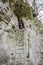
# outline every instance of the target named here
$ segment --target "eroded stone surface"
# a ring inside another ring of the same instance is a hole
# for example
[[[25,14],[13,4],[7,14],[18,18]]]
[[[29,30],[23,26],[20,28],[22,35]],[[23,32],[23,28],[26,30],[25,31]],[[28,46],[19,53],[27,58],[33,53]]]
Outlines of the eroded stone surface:
[[[29,20],[30,19],[27,20],[23,18],[23,20],[25,27],[23,30],[20,30],[18,27],[18,22],[16,16],[14,16],[12,12],[8,11],[8,17],[9,15],[11,22],[10,20],[10,24],[9,22],[8,25],[4,22],[2,22],[4,21],[0,22],[0,64],[3,65],[4,63],[4,65],[8,64],[6,65],[16,64],[15,61],[16,59],[17,61],[16,57],[20,58],[19,57],[17,53],[20,53],[21,52],[25,54],[24,56],[22,55],[19,56],[21,57],[22,56],[23,57],[25,61],[24,60],[23,65],[25,64],[26,65],[33,65],[31,64],[38,65],[43,65],[43,25],[38,22],[37,23],[37,19],[36,22]],[[20,49],[19,51],[17,50],[22,48],[19,47],[22,47],[23,45],[23,49],[22,52]],[[28,54],[29,52],[29,58],[27,58]],[[12,24],[14,27],[15,28],[12,28]],[[19,63],[21,62],[17,63],[17,64],[21,64]],[[3,9],[2,5],[1,6]],[[3,14],[2,17],[3,19]],[[7,20],[5,21],[8,22]],[[5,11],[4,13],[6,13]],[[40,25],[37,25],[38,24]]]

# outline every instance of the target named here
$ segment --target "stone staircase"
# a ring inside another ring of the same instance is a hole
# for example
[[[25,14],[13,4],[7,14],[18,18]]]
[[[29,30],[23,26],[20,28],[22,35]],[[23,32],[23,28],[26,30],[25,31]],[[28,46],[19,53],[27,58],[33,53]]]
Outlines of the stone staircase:
[[[26,45],[24,41],[24,29],[20,30],[19,28],[17,35],[17,41],[15,49],[15,65],[34,65],[32,64],[31,63],[30,61],[29,58],[26,58],[26,52],[25,48],[26,50]]]
[[[21,64],[20,63],[24,64],[25,62],[25,50],[24,37],[24,30],[18,30],[18,35],[17,39],[18,37],[18,42],[16,44],[15,55],[16,53],[15,58],[15,64],[19,64],[17,63]]]

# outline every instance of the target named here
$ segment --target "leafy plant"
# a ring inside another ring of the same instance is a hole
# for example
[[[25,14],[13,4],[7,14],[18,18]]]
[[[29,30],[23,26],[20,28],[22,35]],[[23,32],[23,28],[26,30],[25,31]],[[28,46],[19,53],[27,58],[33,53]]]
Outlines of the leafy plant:
[[[20,29],[24,28],[24,24],[22,18],[23,17],[31,19],[33,19],[32,11],[32,7],[30,6],[26,3],[25,4],[23,0],[15,0],[17,1],[13,0],[9,0],[9,4],[12,11],[13,9],[14,14],[17,16],[18,21],[18,25]]]
[[[32,7],[30,6],[26,3],[25,4],[23,0],[16,0],[18,1],[14,2],[14,4],[10,6],[13,6],[11,8],[13,9],[14,13],[17,17],[29,17],[27,18],[32,19]]]

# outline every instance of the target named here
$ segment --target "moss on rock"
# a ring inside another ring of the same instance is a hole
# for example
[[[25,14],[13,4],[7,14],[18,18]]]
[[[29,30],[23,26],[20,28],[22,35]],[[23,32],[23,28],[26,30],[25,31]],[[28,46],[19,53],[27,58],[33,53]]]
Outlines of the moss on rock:
[[[39,18],[34,18],[33,22],[34,26],[35,24],[36,30],[39,34],[43,35],[43,25],[40,20],[37,19]]]

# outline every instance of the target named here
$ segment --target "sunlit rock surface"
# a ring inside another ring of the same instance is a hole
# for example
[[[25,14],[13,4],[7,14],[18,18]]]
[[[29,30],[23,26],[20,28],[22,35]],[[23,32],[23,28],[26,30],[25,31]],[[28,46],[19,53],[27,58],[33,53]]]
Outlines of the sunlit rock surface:
[[[6,5],[7,7],[9,6],[2,3],[0,5],[1,9],[0,7],[0,12],[2,11],[3,11],[2,15],[1,12],[0,15],[3,19],[0,23],[0,65],[12,65],[10,64],[15,65],[13,64],[18,65],[16,64],[21,65],[19,64],[25,65],[23,64],[28,65],[43,65],[43,26],[40,22],[39,24],[40,21],[37,20],[37,18],[33,20],[28,20],[30,19],[26,20],[24,17],[23,20],[25,27],[24,29],[19,29],[18,26],[18,22],[16,16],[15,17],[13,13],[9,8],[9,11],[8,9],[6,13]],[[4,12],[4,16],[3,14]],[[13,29],[12,27],[13,25]]]

